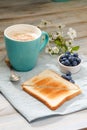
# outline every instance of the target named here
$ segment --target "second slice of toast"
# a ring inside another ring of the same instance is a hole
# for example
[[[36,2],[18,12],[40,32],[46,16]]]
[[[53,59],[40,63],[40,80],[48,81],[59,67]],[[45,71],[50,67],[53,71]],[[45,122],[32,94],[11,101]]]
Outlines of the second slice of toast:
[[[49,108],[52,110],[55,110],[56,109],[64,103],[64,102],[69,100],[73,98],[81,93],[81,89],[76,85],[64,79],[59,75],[55,72],[51,70],[46,70],[44,71],[30,79],[24,82],[22,85],[23,90],[24,90],[28,93],[42,102]]]

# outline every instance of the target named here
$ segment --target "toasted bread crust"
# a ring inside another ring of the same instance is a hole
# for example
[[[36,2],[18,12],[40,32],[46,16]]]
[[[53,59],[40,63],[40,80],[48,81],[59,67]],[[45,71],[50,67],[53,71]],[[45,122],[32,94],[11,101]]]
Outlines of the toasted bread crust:
[[[44,71],[38,75],[33,77],[33,78],[30,79],[23,83],[22,86],[23,90],[25,91],[37,99],[42,102],[49,108],[52,110],[56,110],[59,107],[65,102],[73,98],[81,93],[81,91],[79,87],[80,86],[75,85],[64,79],[59,75],[53,71],[49,70],[46,70]],[[58,102],[53,104],[52,102],[53,102],[57,100]],[[61,96],[62,97],[63,94],[63,97],[61,101],[60,100]],[[47,101],[50,100],[51,102]],[[58,100],[59,98],[59,102]],[[46,97],[48,98],[45,98]]]
[[[33,93],[26,88],[27,87],[22,86],[24,91],[25,91],[30,94],[30,95],[34,97],[45,104],[49,109],[54,110],[55,110],[67,101],[75,97],[76,96],[77,96],[82,92],[80,91],[76,91],[78,92],[71,94],[73,95],[69,95],[69,96],[64,98],[60,103],[55,106],[52,106],[45,100],[38,95]]]

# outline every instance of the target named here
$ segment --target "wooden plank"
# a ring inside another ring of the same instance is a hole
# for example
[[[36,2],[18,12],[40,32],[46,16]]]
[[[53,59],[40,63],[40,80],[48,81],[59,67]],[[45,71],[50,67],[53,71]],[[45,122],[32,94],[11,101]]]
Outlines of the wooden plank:
[[[66,29],[70,27],[72,27],[76,29],[78,33],[78,37],[77,40],[80,40],[85,38],[86,40],[87,34],[87,18],[86,14],[87,10],[87,0],[71,0],[68,2],[53,2],[50,0],[24,0],[14,0],[16,1],[8,0],[3,0],[5,1],[0,1],[0,45],[2,42],[2,44],[4,43],[3,36],[4,29],[9,26],[14,24],[21,23],[25,23],[29,24],[38,25],[42,19],[50,20],[51,21],[55,23],[61,23],[66,25]],[[54,27],[50,27],[46,29],[46,31],[50,31],[55,29]],[[83,44],[85,41],[83,39]]]

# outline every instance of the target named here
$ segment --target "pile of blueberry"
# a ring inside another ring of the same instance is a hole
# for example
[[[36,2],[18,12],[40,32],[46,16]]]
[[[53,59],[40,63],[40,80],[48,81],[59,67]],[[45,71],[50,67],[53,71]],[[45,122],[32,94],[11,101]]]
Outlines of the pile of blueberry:
[[[81,61],[81,60],[78,55],[78,53],[74,53],[66,52],[65,54],[61,56],[59,60],[60,62],[61,63],[66,66],[74,66],[78,65]]]
[[[67,80],[71,82],[71,83],[75,83],[76,82],[72,79],[71,72],[67,72],[67,73],[60,76]]]

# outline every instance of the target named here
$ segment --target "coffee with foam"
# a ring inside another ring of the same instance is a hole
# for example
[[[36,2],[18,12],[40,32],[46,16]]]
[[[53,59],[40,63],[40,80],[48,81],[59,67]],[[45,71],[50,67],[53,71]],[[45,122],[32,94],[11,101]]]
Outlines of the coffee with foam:
[[[18,32],[11,34],[10,37],[15,40],[20,41],[31,41],[37,38],[37,35],[34,33],[22,32],[24,33],[16,33]]]

